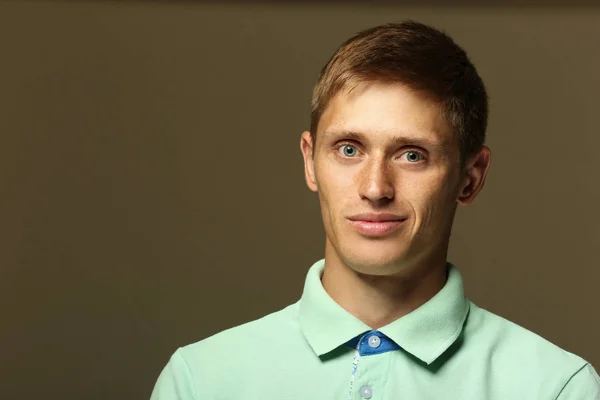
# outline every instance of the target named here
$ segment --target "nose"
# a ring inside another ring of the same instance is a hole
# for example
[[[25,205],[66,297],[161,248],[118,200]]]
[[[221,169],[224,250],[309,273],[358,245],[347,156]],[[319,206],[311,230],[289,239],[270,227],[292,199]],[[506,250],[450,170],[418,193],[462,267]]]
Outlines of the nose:
[[[367,199],[375,203],[384,202],[393,199],[395,194],[395,191],[393,183],[393,168],[382,158],[376,158],[365,164],[360,174],[360,180],[359,189],[361,198]]]

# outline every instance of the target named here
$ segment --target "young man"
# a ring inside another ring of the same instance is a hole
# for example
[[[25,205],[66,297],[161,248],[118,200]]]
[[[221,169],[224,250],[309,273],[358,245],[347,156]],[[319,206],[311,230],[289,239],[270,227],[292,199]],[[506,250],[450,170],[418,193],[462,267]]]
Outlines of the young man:
[[[345,42],[326,64],[313,91],[311,130],[303,133],[300,142],[308,188],[318,193],[326,235],[325,258],[310,267],[300,301],[258,320],[225,331],[176,351],[160,376],[152,393],[152,400],[232,399],[315,400],[347,399],[574,400],[600,400],[600,379],[590,364],[525,329],[480,308],[465,298],[460,271],[446,260],[451,228],[457,204],[470,204],[483,187],[490,162],[490,149],[484,145],[488,108],[484,84],[464,51],[442,32],[425,25],[410,21],[376,27],[362,32]]]

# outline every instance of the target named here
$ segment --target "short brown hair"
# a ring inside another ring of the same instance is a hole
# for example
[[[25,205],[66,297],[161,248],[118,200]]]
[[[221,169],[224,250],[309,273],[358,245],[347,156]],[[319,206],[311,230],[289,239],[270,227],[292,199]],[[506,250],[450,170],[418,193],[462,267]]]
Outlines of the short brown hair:
[[[365,30],[352,37],[342,44],[323,68],[313,91],[311,117],[311,133],[314,143],[320,119],[329,101],[341,90],[350,89],[359,82],[380,81],[402,83],[413,89],[426,93],[440,104],[445,119],[460,138],[461,162],[476,153],[485,142],[488,112],[488,97],[482,80],[464,50],[460,47],[446,34],[428,25],[409,20],[401,23],[390,23]]]

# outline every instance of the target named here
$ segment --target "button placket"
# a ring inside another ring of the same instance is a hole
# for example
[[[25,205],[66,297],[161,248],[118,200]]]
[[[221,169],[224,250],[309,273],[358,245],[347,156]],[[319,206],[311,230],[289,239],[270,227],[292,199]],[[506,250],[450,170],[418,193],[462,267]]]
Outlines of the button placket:
[[[352,376],[351,387],[351,394],[349,398],[353,400],[370,400],[381,399],[384,394],[384,390],[389,374],[389,362],[392,355],[389,346],[388,339],[382,334],[377,331],[365,332],[359,339],[356,348],[358,357],[355,357],[355,361],[361,360],[357,364]]]

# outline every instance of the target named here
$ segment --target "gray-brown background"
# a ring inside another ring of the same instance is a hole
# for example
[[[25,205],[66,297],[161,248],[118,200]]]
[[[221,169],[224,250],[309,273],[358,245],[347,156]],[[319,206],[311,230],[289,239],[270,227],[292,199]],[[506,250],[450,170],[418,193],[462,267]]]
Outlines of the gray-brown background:
[[[598,98],[600,91],[600,8],[578,6],[423,6],[346,3],[317,4],[161,2],[13,2],[0,4],[0,399],[145,399],[174,349],[279,309],[299,299],[307,267],[322,256],[324,240],[316,196],[305,187],[298,144],[300,132],[308,127],[310,89],[322,65],[342,40],[359,30],[380,23],[413,18],[447,30],[470,54],[492,95],[489,143],[493,150],[493,164],[485,189],[475,204],[458,212],[450,258],[464,273],[468,294],[475,303],[516,322],[600,366],[600,325],[598,318],[600,272],[597,251],[600,246]]]

